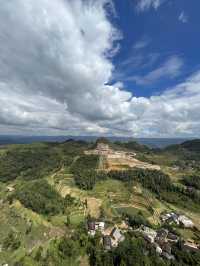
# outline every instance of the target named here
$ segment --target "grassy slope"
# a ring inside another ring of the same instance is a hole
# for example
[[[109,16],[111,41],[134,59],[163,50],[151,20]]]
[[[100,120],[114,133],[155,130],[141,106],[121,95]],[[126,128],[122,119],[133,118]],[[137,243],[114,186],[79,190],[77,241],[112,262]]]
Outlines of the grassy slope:
[[[157,225],[157,215],[164,210],[174,210],[185,213],[195,221],[196,225],[200,227],[200,215],[189,211],[183,210],[167,203],[158,201],[149,191],[143,189],[138,185],[132,188],[119,181],[113,180],[109,180],[98,182],[95,186],[92,191],[87,192],[79,189],[75,186],[72,175],[70,173],[70,165],[75,162],[87,147],[86,143],[80,143],[68,142],[50,147],[66,160],[61,169],[56,169],[57,172],[48,174],[46,178],[50,184],[56,188],[59,193],[63,196],[70,194],[81,201],[88,199],[94,202],[99,202],[100,204],[93,204],[90,211],[98,213],[103,210],[105,216],[110,220],[116,221],[122,211],[133,214],[140,210],[143,212],[144,216],[148,218],[151,223]],[[25,208],[17,202],[10,207],[7,205],[1,205],[0,222],[0,239],[4,238],[11,229],[21,233],[21,237],[23,245],[20,249],[13,253],[9,252],[4,252],[0,253],[0,263],[11,262],[17,258],[24,255],[25,251],[31,250],[41,244],[49,246],[49,242],[55,235],[55,231],[62,236],[62,230],[65,226],[66,216],[59,215],[52,217],[48,222],[46,218]],[[174,161],[178,159],[180,155],[167,151],[160,153],[147,153],[143,151],[138,155],[145,157],[147,161],[152,161],[161,165],[164,172],[168,173],[172,178],[173,182],[179,182],[181,176],[185,171],[180,173],[174,170],[170,167]],[[82,205],[78,208],[70,209],[70,221],[72,228],[84,220],[87,213]],[[5,183],[0,183],[0,195],[3,199],[7,195]],[[33,227],[31,232],[27,236],[25,232],[27,228],[27,219],[33,221]],[[179,230],[183,236],[193,236],[190,230]],[[148,209],[150,204],[156,211],[153,216]],[[28,147],[44,148],[43,144],[35,144]],[[5,148],[0,151],[0,156],[4,156],[6,150]],[[16,146],[19,148],[27,148],[27,145]],[[8,183],[14,184],[21,180],[15,180]],[[10,149],[16,149],[13,145]],[[71,162],[68,157],[72,158]],[[54,234],[50,233],[54,230]]]

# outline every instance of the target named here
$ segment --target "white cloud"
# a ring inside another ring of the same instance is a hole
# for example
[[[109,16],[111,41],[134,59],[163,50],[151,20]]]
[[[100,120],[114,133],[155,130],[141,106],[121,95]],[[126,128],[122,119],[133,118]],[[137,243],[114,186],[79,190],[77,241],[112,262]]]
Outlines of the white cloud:
[[[167,61],[163,63],[160,67],[153,70],[147,74],[143,76],[134,76],[129,78],[129,80],[133,80],[134,81],[138,84],[141,85],[152,84],[158,81],[162,78],[171,78],[171,79],[178,76],[181,72],[181,70],[183,66],[183,61],[180,57],[176,56],[171,56],[171,57],[167,59]]]
[[[0,12],[0,79],[4,85],[0,92],[9,91],[14,93],[18,92],[18,97],[26,94],[27,98],[35,97],[36,98],[42,95],[48,99],[53,99],[65,105],[66,111],[76,116],[83,116],[84,119],[92,119],[96,117],[99,119],[110,117],[111,113],[104,110],[109,109],[110,103],[116,96],[127,95],[127,93],[111,87],[108,88],[103,84],[109,81],[113,67],[112,63],[104,56],[109,53],[113,54],[113,42],[121,36],[108,20],[104,5],[109,1],[68,1],[58,0],[54,1],[40,0],[29,0],[25,1],[17,0],[3,3]],[[102,105],[97,104],[108,92],[112,93],[106,103]]]
[[[156,10],[158,9],[160,5],[164,3],[167,0],[137,0],[137,5],[136,7],[137,11],[141,12],[149,10],[150,8],[154,8]]]
[[[76,135],[87,134],[151,136],[187,136],[199,134],[200,128],[199,114],[200,110],[200,71],[181,84],[159,96],[153,96],[149,98],[135,97],[123,88],[123,84],[119,83],[111,86],[107,85],[112,76],[114,67],[108,55],[116,52],[116,42],[121,36],[108,19],[107,12],[103,5],[111,1],[98,0],[94,1],[68,0],[14,0],[2,2],[0,10],[0,134],[6,134],[10,133],[27,134],[72,134]],[[164,71],[171,77],[178,75],[181,68],[182,62],[178,57],[172,57],[167,62],[144,77],[147,81],[165,77]]]
[[[142,38],[142,39],[138,41],[134,44],[133,48],[137,50],[142,49],[148,46],[150,42],[150,39],[148,38]]]
[[[143,104],[142,105],[144,108],[143,112],[136,123],[138,126],[140,134],[147,136],[170,136],[174,137],[181,136],[199,136],[200,122],[198,114],[200,110],[199,102],[200,100],[200,94],[199,90],[200,84],[200,72],[197,72],[196,74],[189,78],[184,82],[169,90],[159,96],[152,96],[151,98],[143,100]],[[131,104],[135,105],[135,100],[138,106],[138,99],[133,99]]]
[[[185,12],[183,11],[182,11],[179,16],[178,18],[180,22],[181,21],[183,23],[187,23],[189,18]]]

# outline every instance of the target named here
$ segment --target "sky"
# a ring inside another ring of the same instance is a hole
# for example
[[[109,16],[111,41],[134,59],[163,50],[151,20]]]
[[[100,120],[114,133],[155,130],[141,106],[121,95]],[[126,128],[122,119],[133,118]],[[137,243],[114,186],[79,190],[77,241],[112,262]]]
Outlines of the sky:
[[[0,12],[0,135],[78,135],[148,137],[167,137],[178,138],[200,137],[200,15],[200,0],[56,0],[52,1],[46,0],[0,0],[1,5]]]

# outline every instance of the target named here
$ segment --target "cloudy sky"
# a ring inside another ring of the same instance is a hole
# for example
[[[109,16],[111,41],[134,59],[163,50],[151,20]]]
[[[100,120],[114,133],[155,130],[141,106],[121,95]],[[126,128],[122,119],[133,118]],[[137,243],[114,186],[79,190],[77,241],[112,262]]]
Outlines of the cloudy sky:
[[[200,2],[196,0],[88,0],[0,0],[1,5],[0,12],[0,134],[47,135],[109,135],[143,137],[200,137],[200,19],[199,14]]]

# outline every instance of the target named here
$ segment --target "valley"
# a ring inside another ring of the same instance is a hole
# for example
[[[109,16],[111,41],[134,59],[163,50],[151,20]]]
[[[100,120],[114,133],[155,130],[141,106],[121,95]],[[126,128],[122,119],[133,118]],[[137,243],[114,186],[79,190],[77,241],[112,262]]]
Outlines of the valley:
[[[136,143],[112,143],[107,140],[101,139],[94,143],[72,140],[62,143],[34,144],[5,146],[0,158],[0,194],[1,198],[0,229],[0,264],[17,265],[43,265],[63,265],[95,265],[98,256],[105,261],[105,265],[109,265],[110,258],[121,248],[126,249],[125,243],[135,247],[130,255],[137,254],[137,258],[151,265],[178,265],[183,262],[182,257],[188,255],[187,260],[199,262],[200,226],[199,189],[198,185],[199,163],[199,150],[191,151],[192,142],[187,150],[181,146],[172,147],[162,150],[154,150]],[[179,217],[185,216],[191,222],[192,226],[188,228],[183,224],[177,224],[172,220],[163,223],[162,216],[174,213]],[[171,248],[166,252],[162,243],[155,239],[161,229],[176,236],[178,242],[172,242],[166,238],[164,242]],[[103,228],[96,227],[89,229],[88,222],[105,224]],[[115,239],[112,234],[112,230],[120,230],[117,234],[121,234],[123,241]],[[151,242],[148,238],[147,228],[151,228],[155,237]],[[138,249],[140,245],[150,254],[146,257],[141,255]],[[196,176],[193,181],[187,180],[187,186],[185,176]],[[71,247],[80,252],[69,253]],[[163,251],[158,254],[156,250],[161,250],[163,246]],[[66,243],[71,243],[70,249]]]

